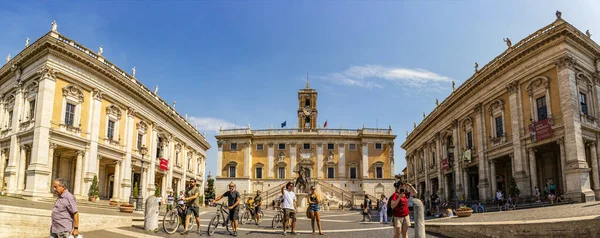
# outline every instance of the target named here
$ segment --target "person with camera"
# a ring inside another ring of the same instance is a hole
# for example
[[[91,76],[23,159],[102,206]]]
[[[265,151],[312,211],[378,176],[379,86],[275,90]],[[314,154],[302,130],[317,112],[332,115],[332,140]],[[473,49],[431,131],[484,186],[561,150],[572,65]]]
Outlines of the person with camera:
[[[394,238],[399,238],[401,232],[403,238],[409,237],[407,233],[410,226],[410,218],[408,206],[408,199],[405,192],[410,193],[409,188],[416,196],[417,192],[416,190],[411,184],[407,183],[406,184],[397,186],[396,191],[391,197],[391,206],[394,210],[392,222],[394,229]]]

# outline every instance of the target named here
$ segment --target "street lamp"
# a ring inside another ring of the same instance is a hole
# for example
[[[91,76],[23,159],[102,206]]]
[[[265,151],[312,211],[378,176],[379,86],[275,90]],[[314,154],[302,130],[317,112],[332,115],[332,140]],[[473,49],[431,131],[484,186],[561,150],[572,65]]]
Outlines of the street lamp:
[[[138,188],[138,195],[137,200],[136,211],[142,211],[143,201],[142,190],[143,188],[142,181],[143,183],[142,178],[144,171],[144,157],[145,155],[148,151],[147,147],[143,146],[139,149],[141,156],[141,165],[140,182]]]

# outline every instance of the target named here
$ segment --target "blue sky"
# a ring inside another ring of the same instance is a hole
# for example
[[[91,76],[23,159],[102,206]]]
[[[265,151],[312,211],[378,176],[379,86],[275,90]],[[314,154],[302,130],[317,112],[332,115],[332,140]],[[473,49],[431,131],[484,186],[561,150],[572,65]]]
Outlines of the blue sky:
[[[33,41],[49,31],[52,20],[57,20],[59,32],[91,49],[103,45],[105,57],[123,69],[128,70],[135,66],[137,70],[136,77],[150,88],[159,85],[159,95],[167,102],[177,101],[177,111],[190,116],[190,120],[206,133],[212,148],[208,153],[207,169],[214,174],[216,166],[216,142],[214,136],[220,125],[227,127],[251,125],[253,129],[276,127],[286,119],[289,127],[296,123],[297,90],[303,87],[308,72],[311,86],[319,91],[319,124],[327,121],[330,128],[351,128],[392,126],[396,135],[396,172],[406,167],[405,153],[400,147],[408,131],[435,107],[435,98],[442,100],[451,92],[452,79],[459,85],[472,75],[475,61],[482,67],[507,48],[502,38],[509,37],[514,43],[555,20],[554,12],[558,9],[563,12],[563,18],[582,31],[588,30],[600,36],[600,3],[591,1],[416,1],[350,1],[305,2],[293,1],[109,1],[70,3],[50,0],[46,1],[0,1],[0,31],[0,56],[4,59],[8,53],[14,56],[23,48],[26,36]]]

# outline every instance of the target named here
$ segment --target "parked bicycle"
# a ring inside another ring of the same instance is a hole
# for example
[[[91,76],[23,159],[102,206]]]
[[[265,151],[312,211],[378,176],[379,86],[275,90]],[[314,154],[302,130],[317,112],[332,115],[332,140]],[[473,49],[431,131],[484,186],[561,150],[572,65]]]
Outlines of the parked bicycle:
[[[257,219],[257,215],[254,210],[254,208],[249,208],[251,207],[244,206],[244,213],[242,214],[240,218],[240,222],[242,225],[245,224],[249,224],[252,222],[250,221],[255,221],[257,225],[262,221],[264,217],[264,212],[263,214],[262,209],[259,213],[260,215],[260,219]]]
[[[231,223],[229,223],[229,214],[222,203],[218,203],[220,204],[216,204],[217,209],[215,214],[211,219],[207,229],[207,232],[209,236],[213,235],[215,233],[216,229],[219,225],[221,225],[226,228],[227,231],[230,235],[233,234],[233,229],[232,231]]]
[[[284,213],[282,208],[280,207],[275,207],[276,211],[277,211],[275,215],[272,220],[272,228],[276,230],[283,221],[283,217]]]
[[[175,209],[169,211],[164,215],[163,220],[163,227],[164,231],[168,234],[174,234],[178,229],[181,226],[185,227],[185,222],[184,224],[186,214],[185,213],[185,206],[183,205],[177,204]],[[193,214],[190,214],[188,231],[192,230],[192,229],[196,224],[195,218]]]
[[[474,213],[485,213],[486,211],[485,206],[484,204],[480,202],[475,202],[477,203],[474,203],[471,207]]]

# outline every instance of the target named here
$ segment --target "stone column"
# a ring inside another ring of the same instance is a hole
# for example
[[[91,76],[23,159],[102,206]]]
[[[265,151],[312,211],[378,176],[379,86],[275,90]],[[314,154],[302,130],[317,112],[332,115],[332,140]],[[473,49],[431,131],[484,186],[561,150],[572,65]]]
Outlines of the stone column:
[[[344,143],[339,143],[338,146],[338,172],[338,177],[341,178],[345,178],[345,171],[346,167],[345,152],[346,152],[345,145]]]
[[[49,160],[48,163],[49,171],[49,182],[48,180],[49,185],[48,190],[51,194],[53,191],[53,183],[52,185],[54,178],[53,179],[54,173],[53,175],[54,167],[54,151],[57,147],[57,144],[53,143],[50,143],[49,146],[48,156]]]
[[[368,178],[368,143],[366,142],[362,142],[362,155],[361,168],[362,178]],[[415,180],[416,182],[417,175],[415,172]],[[416,186],[416,183],[415,184]]]
[[[593,180],[593,188],[595,195],[595,199],[600,199],[600,182],[598,168],[598,159],[596,147],[596,141],[590,141],[589,140],[588,145],[590,149],[591,161],[592,174]]]
[[[131,192],[131,187],[134,186],[133,178],[131,176],[131,172],[133,169],[132,150],[133,140],[134,122],[134,118],[135,112],[133,108],[129,107],[127,111],[126,123],[124,139],[125,151],[126,151],[125,156],[125,162],[124,164],[125,170],[123,182],[125,184],[124,189],[124,194],[128,200]]]
[[[390,179],[394,179],[395,177],[395,171],[394,148],[394,144],[395,143],[391,142],[387,145],[389,146],[389,151],[388,158],[390,166]],[[391,131],[390,132],[391,134]]]
[[[22,145],[21,146],[20,157],[18,171],[18,191],[20,192],[24,191],[25,187],[25,182],[27,163],[26,165],[27,155],[27,151],[31,149],[29,144],[24,144]]]
[[[100,126],[102,106],[102,102],[104,93],[98,89],[94,89],[92,93],[93,99],[91,103],[92,111],[90,120],[91,120],[90,142],[90,146],[88,155],[90,159],[90,162],[95,160],[98,156],[98,146],[100,135]],[[84,172],[84,177],[88,172],[99,176],[99,167],[97,167],[97,163],[89,163],[89,166],[83,166],[89,169]],[[125,133],[127,133],[127,127],[126,128]],[[124,143],[127,143],[126,139]],[[106,128],[101,128],[104,130]],[[119,137],[123,135],[119,135]]]
[[[251,166],[252,162],[251,155],[252,145],[249,141],[244,144],[244,163],[243,170],[244,168],[243,177],[246,178],[250,178],[251,172]]]
[[[531,187],[530,189],[527,182],[526,169],[524,165],[522,151],[521,128],[523,128],[523,123],[521,99],[520,86],[518,81],[510,82],[506,88],[509,94],[509,104],[511,115],[511,134],[513,150],[513,159],[514,175],[518,188],[522,191],[522,195],[526,196],[530,195]],[[506,125],[508,120],[504,118]]]
[[[484,131],[484,112],[482,103],[478,103],[474,108],[474,111],[476,115],[475,125],[475,129],[478,133],[478,135],[474,135],[474,139],[476,142],[476,151],[478,154],[478,168],[479,180],[478,185],[479,197],[481,201],[485,201],[490,199],[489,192],[489,181],[486,175],[486,164],[484,144],[485,136]]]
[[[423,146],[423,156],[422,161],[424,169],[425,177],[424,175],[425,189],[424,193],[425,197],[431,196],[430,195],[429,184],[429,165],[428,160],[429,156],[427,144],[425,143]]]
[[[458,126],[458,122],[459,121],[455,120],[452,123],[453,138],[454,152],[454,164],[452,169],[454,170],[455,176],[454,176],[456,187],[455,185],[456,196],[460,199],[463,194],[463,188],[462,183],[461,170],[460,168],[462,164],[461,157],[459,153],[459,149]]]
[[[18,185],[19,168],[20,148],[19,141],[17,136],[18,128],[19,124],[18,115],[22,115],[22,111],[23,107],[19,106],[23,104],[22,82],[18,81],[20,77],[20,71],[21,70],[17,69],[18,75],[15,75],[14,80],[20,83],[16,84],[15,100],[13,110],[13,117],[12,124],[8,125],[12,130],[12,134],[10,138],[9,163],[7,167],[5,176],[8,176],[8,193],[14,194],[21,191]],[[24,185],[20,185],[21,187]],[[4,106],[7,107],[8,105]]]
[[[578,91],[575,70],[576,59],[570,55],[566,55],[556,60],[556,65],[558,73],[558,86],[565,134],[564,137],[565,150],[560,150],[565,152],[566,166],[562,169],[566,171],[566,179],[569,183],[565,197],[578,202],[595,201],[594,191],[590,187],[590,182],[589,169],[587,165],[583,139],[582,134]]]
[[[83,178],[82,168],[83,164],[83,157],[86,153],[83,151],[76,151],[77,156],[76,160],[75,175],[74,182],[73,195],[78,196],[82,196],[81,191],[82,182]]]
[[[470,193],[469,180],[468,170],[467,169],[463,169],[462,171],[464,188],[464,200],[467,200],[469,196]]]
[[[444,179],[443,175],[443,171],[441,167],[441,158],[443,158],[443,155],[441,151],[441,141],[439,132],[437,132],[435,138],[436,138],[435,143],[436,149],[435,147],[436,158],[434,158],[438,171],[438,191],[436,191],[437,195],[440,196],[442,195],[445,189],[444,188],[443,184]]]
[[[175,144],[173,139],[171,135],[167,139],[168,143],[168,147],[167,152],[169,163],[169,167],[166,173],[167,181],[167,190],[169,191],[173,191],[178,193],[178,188],[174,188],[172,187],[173,179],[173,167],[175,164]]]
[[[157,140],[157,131],[156,124],[152,122],[151,127],[151,128],[149,132],[150,140],[150,145],[145,145],[149,150],[149,158],[150,162],[149,171],[149,178],[150,182],[147,187],[148,188],[147,190],[153,195],[156,189],[155,186],[156,165],[157,166],[156,162],[158,157],[157,153],[158,149]],[[145,131],[146,135],[148,135],[148,131]],[[161,194],[165,191],[160,190]]]
[[[187,176],[188,166],[188,159],[187,148],[184,144],[180,153],[180,157],[183,157],[183,164],[182,162],[183,170],[183,174],[182,181],[183,187],[181,188],[185,189],[186,188],[185,185],[187,180],[188,174]]]
[[[529,151],[529,165],[530,169],[531,187],[532,191],[531,192],[532,195],[535,195],[535,187],[539,186],[538,185],[537,177],[536,160],[535,154],[536,150],[533,148],[529,148],[528,153]]]
[[[324,174],[323,169],[324,164],[323,157],[323,144],[319,142],[320,143],[317,143],[317,165],[317,178],[322,179]],[[311,124],[312,126],[312,123]]]
[[[222,166],[223,154],[223,143],[219,141],[216,143],[218,144],[217,161],[216,178],[220,178],[222,176],[223,164]]]
[[[6,156],[7,158],[6,152],[7,154],[7,149],[1,149],[0,152],[0,191],[3,191],[4,187],[5,180],[4,173],[5,167],[7,166],[6,161]],[[0,121],[1,123],[1,118]]]
[[[294,171],[298,170],[296,168],[297,161],[296,163],[297,150],[296,143],[294,142],[292,142],[290,146],[290,167],[289,171],[288,178],[294,178]]]
[[[564,141],[562,137],[560,138],[558,138],[556,142],[559,146],[560,152],[561,174],[561,183],[562,181],[561,192],[563,194],[565,194],[567,191],[568,186],[566,180],[566,163],[565,152]]]
[[[490,160],[489,161],[490,165],[491,179],[491,187],[493,192],[494,197],[497,190],[496,175],[496,168],[495,166],[496,160],[494,159]]]
[[[267,164],[267,168],[268,172],[267,174],[267,178],[274,178],[274,144],[272,143],[268,143],[268,151]]]
[[[120,173],[121,169],[120,167],[121,161],[115,161],[115,169],[113,187],[113,192],[112,196],[111,201],[116,201],[116,202],[120,201],[119,196],[119,187],[121,187],[117,185],[121,184],[120,177]]]

